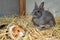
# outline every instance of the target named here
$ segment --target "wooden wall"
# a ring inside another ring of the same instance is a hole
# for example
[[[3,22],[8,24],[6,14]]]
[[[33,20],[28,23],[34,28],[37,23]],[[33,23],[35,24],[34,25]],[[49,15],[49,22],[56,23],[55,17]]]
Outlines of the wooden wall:
[[[26,14],[26,0],[20,0],[20,16],[25,16]]]

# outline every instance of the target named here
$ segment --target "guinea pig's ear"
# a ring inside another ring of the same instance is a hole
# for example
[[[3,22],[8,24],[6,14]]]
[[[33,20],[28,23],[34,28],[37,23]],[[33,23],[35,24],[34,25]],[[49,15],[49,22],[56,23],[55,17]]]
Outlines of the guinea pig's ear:
[[[42,2],[39,7],[40,10],[44,10],[44,2]]]
[[[36,2],[35,3],[35,8],[33,9],[38,9],[38,6]]]

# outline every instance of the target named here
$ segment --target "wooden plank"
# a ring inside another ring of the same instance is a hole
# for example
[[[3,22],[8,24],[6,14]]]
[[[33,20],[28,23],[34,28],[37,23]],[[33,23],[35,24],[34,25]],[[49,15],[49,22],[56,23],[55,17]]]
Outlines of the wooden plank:
[[[25,16],[26,14],[26,0],[20,0],[20,16]]]

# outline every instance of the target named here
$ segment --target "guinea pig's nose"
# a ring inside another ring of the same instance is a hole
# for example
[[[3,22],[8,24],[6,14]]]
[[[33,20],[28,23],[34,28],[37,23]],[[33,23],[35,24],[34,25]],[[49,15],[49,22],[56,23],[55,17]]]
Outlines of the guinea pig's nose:
[[[26,34],[22,32],[18,33],[20,34],[20,37],[24,37],[25,35]]]

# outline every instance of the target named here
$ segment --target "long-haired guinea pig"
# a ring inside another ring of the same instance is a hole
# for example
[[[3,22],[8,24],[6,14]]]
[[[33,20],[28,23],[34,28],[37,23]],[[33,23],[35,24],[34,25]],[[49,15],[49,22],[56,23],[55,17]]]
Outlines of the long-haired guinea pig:
[[[13,24],[15,25],[10,26],[9,31],[11,38],[17,40],[15,39],[19,39],[19,38],[24,36],[25,35],[25,31],[22,27],[22,26],[17,25]]]

